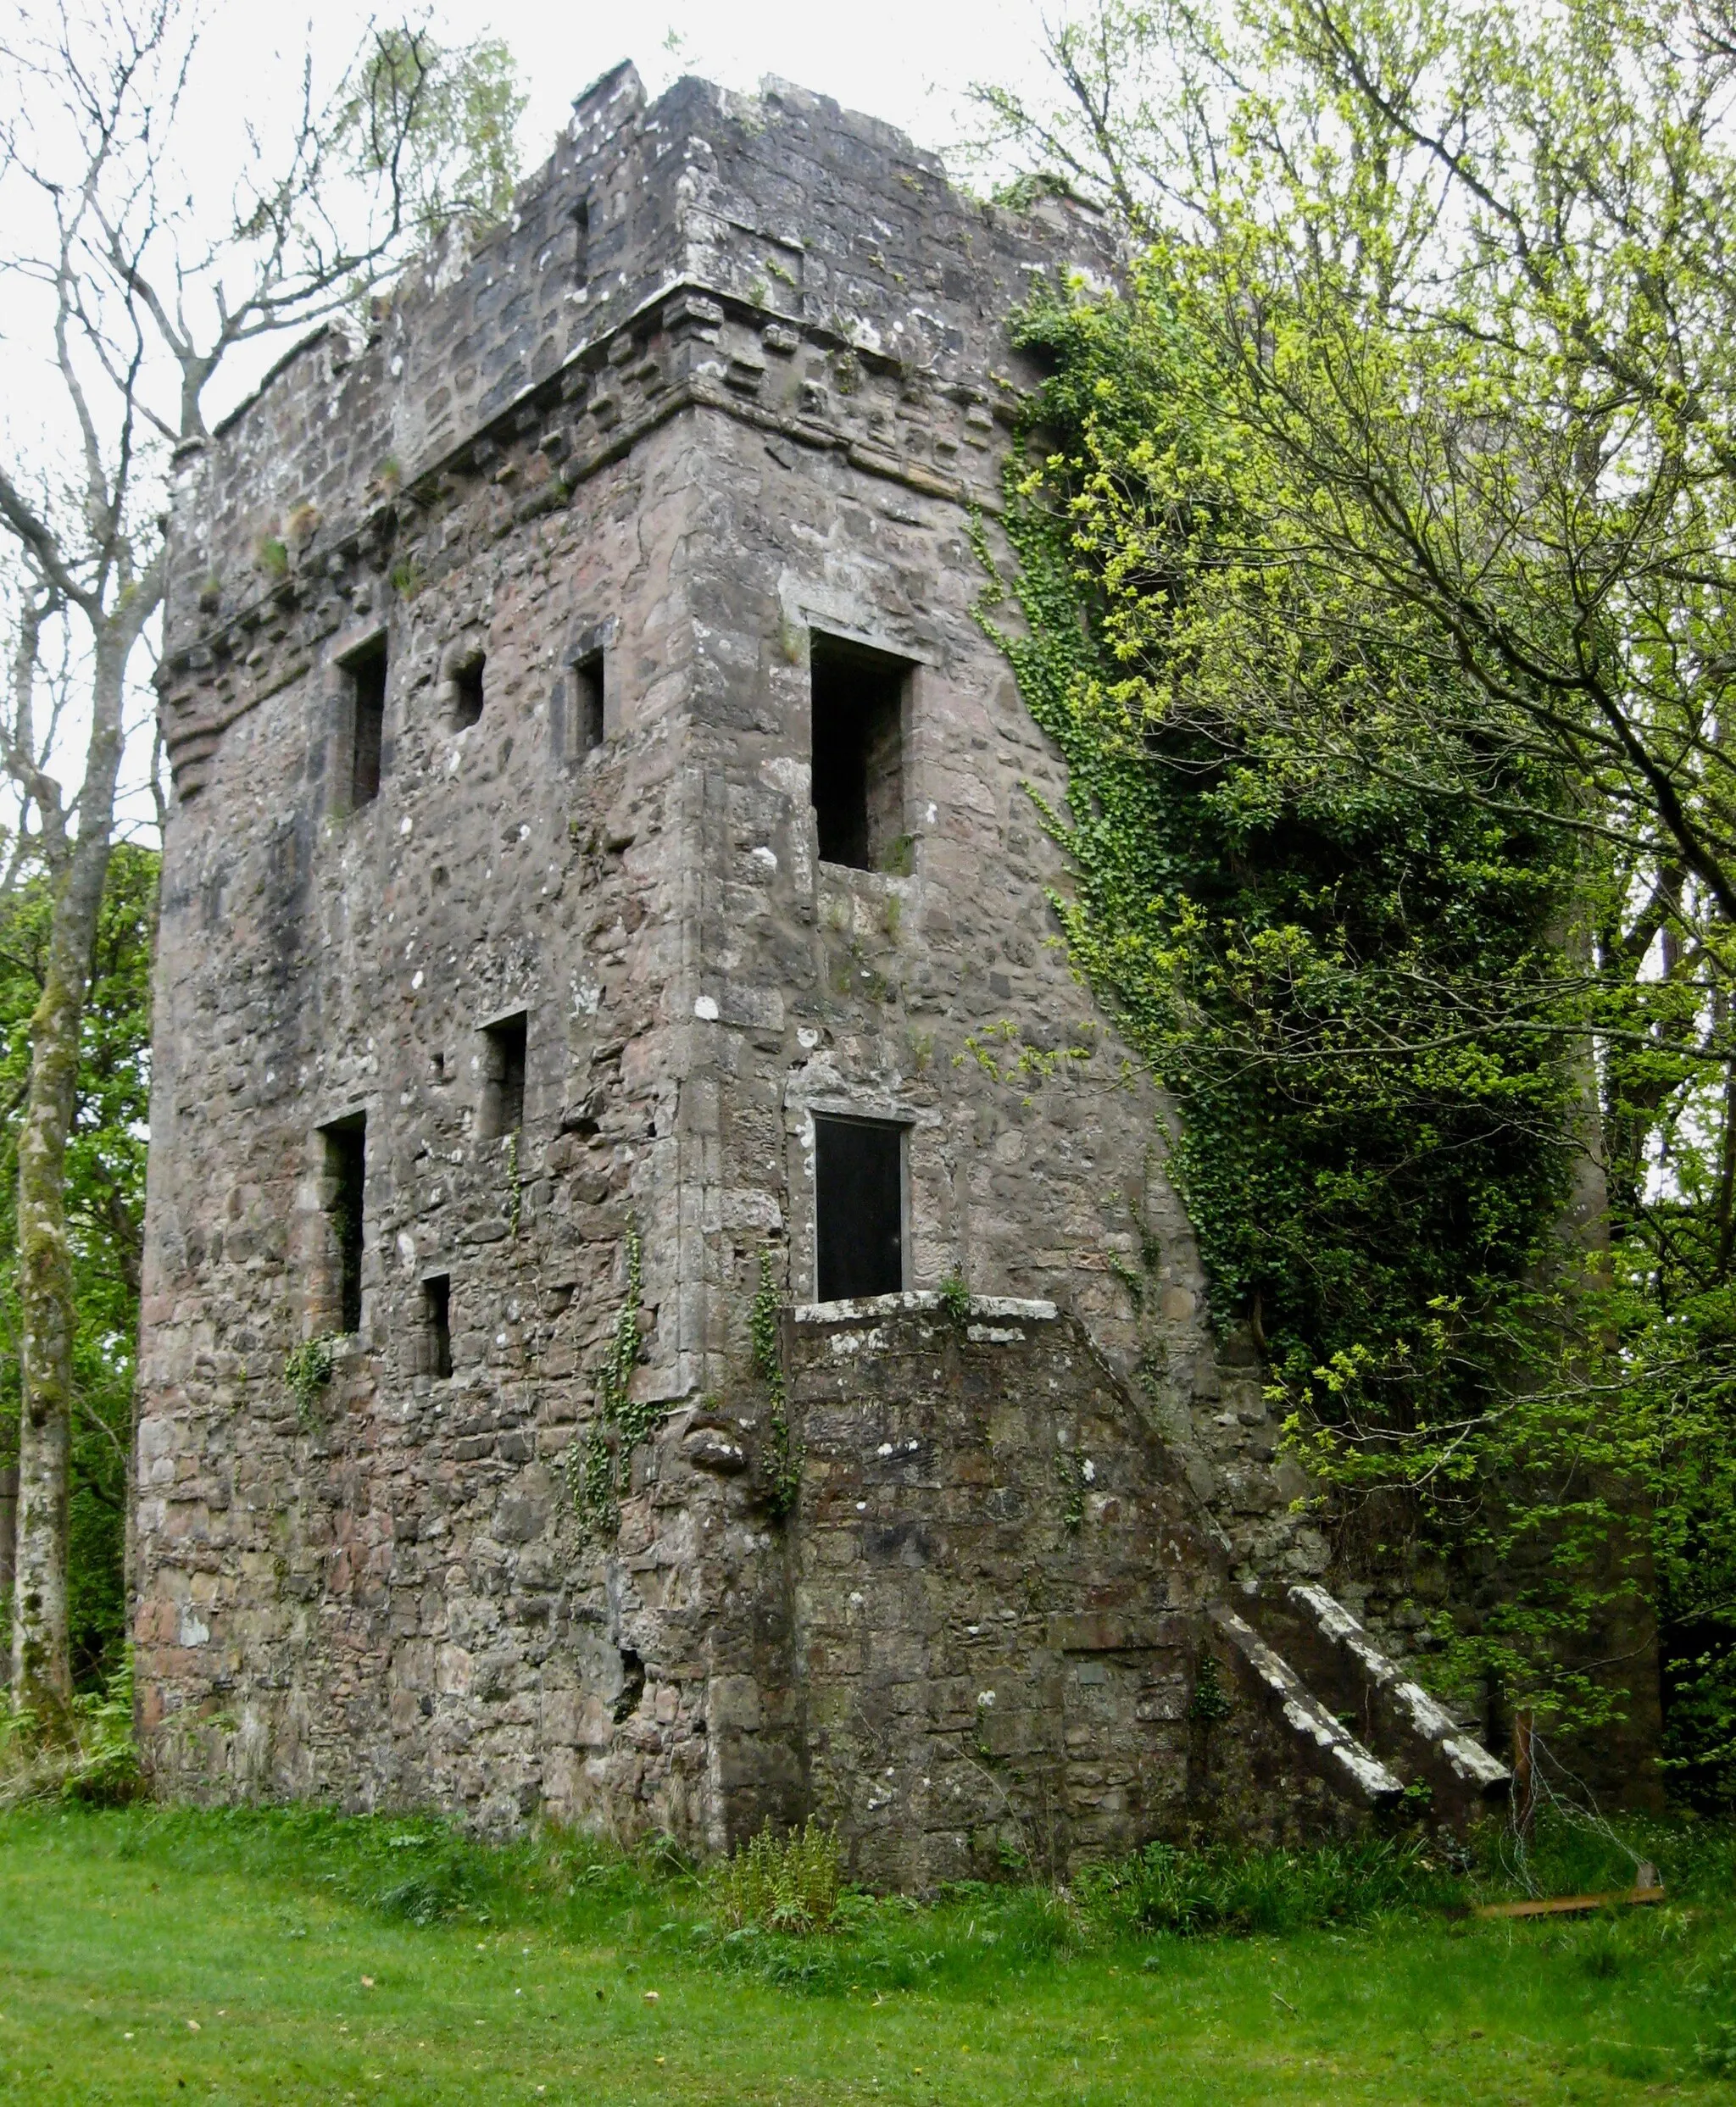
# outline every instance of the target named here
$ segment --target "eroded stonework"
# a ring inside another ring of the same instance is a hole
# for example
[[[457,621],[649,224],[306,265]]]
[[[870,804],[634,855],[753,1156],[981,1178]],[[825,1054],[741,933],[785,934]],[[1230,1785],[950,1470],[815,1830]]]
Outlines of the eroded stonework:
[[[1202,1659],[1229,1653],[1206,1612],[1236,1582],[1319,1573],[1252,1363],[1219,1365],[1186,1216],[1165,1176],[1159,1108],[1066,969],[1045,898],[1062,875],[1029,793],[1060,798],[1064,778],[976,615],[1025,369],[1007,322],[1038,279],[1113,271],[1102,227],[1064,200],[1026,216],[965,202],[899,134],[782,85],[745,100],[686,81],[651,105],[623,68],[581,97],[560,149],[476,254],[431,264],[363,347],[329,332],[299,347],[220,433],[180,460],[161,698],[176,792],[165,843],[138,1450],[138,1682],[153,1776],[172,1791],[435,1804],[497,1831],[541,1813],[722,1848],[770,1816],[837,1818],[863,1871],[914,1885],[1039,1853],[1059,1862],[1188,1826],[1238,1776],[1240,1808],[1282,1832],[1321,1796],[1271,1763],[1242,1776],[1193,1703]],[[904,664],[899,840],[876,870],[821,861],[811,799],[810,639],[819,633]],[[893,1123],[904,1132],[906,1297],[851,1316],[815,1298],[815,1119]],[[583,1532],[566,1466],[594,1425],[635,1234],[643,1254],[643,1348],[632,1393],[665,1416],[625,1460],[618,1532]],[[766,1387],[752,1375],[748,1316],[765,1253],[782,1296],[797,1504],[775,1511]],[[344,1325],[342,1132],[363,1136],[358,1322],[338,1341],[330,1382],[287,1383],[286,1354]],[[1034,1045],[1081,1049],[1049,1079],[1000,1081],[971,1054],[1007,1019]],[[387,661],[376,796],[357,746],[380,644]],[[509,1098],[515,1019],[523,1018],[522,1115]]]

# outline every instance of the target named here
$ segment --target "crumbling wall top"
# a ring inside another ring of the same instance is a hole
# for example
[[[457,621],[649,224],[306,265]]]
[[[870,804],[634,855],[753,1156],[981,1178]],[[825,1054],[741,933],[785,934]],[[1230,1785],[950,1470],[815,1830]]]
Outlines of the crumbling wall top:
[[[941,164],[892,127],[780,81],[745,97],[686,77],[649,103],[632,65],[620,64],[585,90],[552,158],[520,186],[509,219],[465,250],[455,240],[436,247],[403,281],[365,343],[334,327],[300,345],[209,443],[178,463],[167,636],[172,651],[271,588],[273,566],[323,521],[329,535],[353,531],[374,511],[491,431],[510,431],[524,405],[572,369],[625,356],[682,288],[702,293],[758,327],[778,330],[932,384],[977,389],[986,401],[1009,386],[1005,320],[1038,275],[1112,268],[1106,231],[1086,209],[1063,204],[1027,215],[971,200],[952,189]]]

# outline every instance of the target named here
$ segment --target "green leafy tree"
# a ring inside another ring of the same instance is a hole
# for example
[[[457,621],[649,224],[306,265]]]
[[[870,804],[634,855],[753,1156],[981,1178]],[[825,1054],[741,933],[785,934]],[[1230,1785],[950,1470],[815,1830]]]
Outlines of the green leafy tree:
[[[1054,31],[1054,106],[987,91],[993,142],[1119,215],[1133,242],[1128,299],[1089,323],[1040,323],[1060,368],[1025,504],[1030,650],[1088,648],[1094,664],[1071,671],[1076,858],[1110,803],[1080,768],[1127,763],[1159,781],[1159,839],[1188,770],[1211,854],[1180,873],[1132,859],[1120,892],[1082,887],[1072,942],[1238,1172],[1216,1193],[1197,1164],[1192,1187],[1222,1302],[1264,1315],[1315,1465],[1341,1482],[1399,1484],[1444,1523],[1483,1513],[1505,1586],[1511,1675],[1546,1674],[1566,1625],[1605,1616],[1624,1587],[1653,1587],[1666,1640],[1672,1760],[1690,1789],[1713,1798],[1736,1785],[1736,1412],[1732,1404],[1736,1125],[1729,996],[1736,878],[1736,781],[1727,731],[1736,664],[1736,282],[1727,261],[1736,173],[1728,125],[1736,38],[1717,0],[1566,0],[1545,8],[1375,0],[1138,8],[1109,0]],[[1571,1308],[1537,1270],[1543,1225],[1568,1189],[1610,1244]],[[1310,1256],[1323,1224],[1338,1281],[1267,1291],[1260,1268]],[[1622,1578],[1625,1487],[1646,1495],[1654,1526]],[[1571,1161],[1575,1070],[1600,1114]],[[1271,1179],[1244,1176],[1266,1131],[1284,1137]],[[1576,1562],[1586,1584],[1569,1600],[1538,1581]],[[1395,1171],[1394,1132],[1430,1145]]]
[[[81,1037],[77,1094],[67,1154],[66,1206],[75,1304],[69,1491],[69,1628],[75,1683],[93,1689],[119,1666],[126,1621],[125,1564],[135,1349],[137,1331],[148,1105],[151,971],[154,945],[158,859],[153,852],[124,842],[111,855]],[[30,1026],[47,970],[53,900],[47,879],[29,876],[0,904],[0,1104],[5,1113],[0,1159],[0,1469],[15,1461],[20,1390],[19,1316],[15,1284],[17,1132],[31,1067]]]

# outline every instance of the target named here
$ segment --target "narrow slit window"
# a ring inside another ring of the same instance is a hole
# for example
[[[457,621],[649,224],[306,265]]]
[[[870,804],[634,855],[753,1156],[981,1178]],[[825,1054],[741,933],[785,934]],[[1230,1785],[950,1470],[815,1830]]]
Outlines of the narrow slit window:
[[[575,282],[581,286],[587,282],[590,273],[590,210],[587,200],[581,200],[572,214],[574,230]]]
[[[451,719],[454,731],[467,729],[479,722],[483,714],[485,655],[479,651],[454,665],[452,674]]]
[[[896,1124],[843,1118],[815,1117],[818,1299],[827,1301],[900,1292],[904,1284],[903,1128]]]
[[[486,1027],[481,1126],[483,1138],[494,1138],[521,1131],[524,1117],[528,1016],[523,1012]]]
[[[437,1381],[448,1378],[453,1373],[450,1323],[450,1277],[443,1275],[427,1278],[422,1282],[423,1316],[426,1371]]]
[[[604,738],[605,670],[604,651],[596,650],[574,664],[576,748],[581,756],[602,746]]]
[[[351,807],[353,810],[374,801],[380,793],[388,656],[384,638],[380,638],[344,662],[350,690],[351,746],[349,781]]]
[[[911,667],[904,660],[844,640],[815,633],[810,645],[812,795],[821,860],[860,869],[906,871],[910,842],[904,829],[904,716]]]
[[[335,1266],[340,1330],[346,1334],[359,1331],[362,1320],[362,1272],[365,1172],[365,1121],[362,1115],[325,1128],[326,1212]]]

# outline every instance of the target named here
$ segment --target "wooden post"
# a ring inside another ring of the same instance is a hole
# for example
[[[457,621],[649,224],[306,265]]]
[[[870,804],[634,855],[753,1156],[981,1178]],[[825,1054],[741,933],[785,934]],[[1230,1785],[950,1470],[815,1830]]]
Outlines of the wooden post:
[[[1535,1810],[1535,1782],[1533,1769],[1533,1713],[1528,1707],[1516,1711],[1514,1723],[1513,1786],[1516,1824],[1520,1837],[1528,1843],[1533,1833]]]

